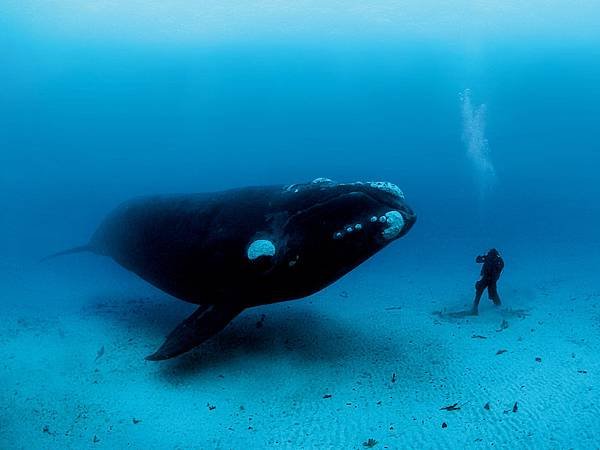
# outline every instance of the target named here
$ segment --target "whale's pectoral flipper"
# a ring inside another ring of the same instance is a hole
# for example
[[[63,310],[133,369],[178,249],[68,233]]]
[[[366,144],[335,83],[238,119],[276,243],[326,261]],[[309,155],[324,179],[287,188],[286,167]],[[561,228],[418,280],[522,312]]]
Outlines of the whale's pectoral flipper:
[[[165,341],[159,349],[154,353],[146,357],[145,360],[156,361],[169,359],[180,355],[190,350],[199,345],[223,329],[234,318],[244,309],[242,307],[234,305],[221,304],[219,305],[202,305],[190,316],[178,325],[167,337]]]

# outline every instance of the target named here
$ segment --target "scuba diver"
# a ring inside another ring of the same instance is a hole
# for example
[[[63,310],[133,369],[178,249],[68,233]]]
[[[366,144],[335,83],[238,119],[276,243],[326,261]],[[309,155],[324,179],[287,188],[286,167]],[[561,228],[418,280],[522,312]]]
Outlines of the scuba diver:
[[[481,297],[485,289],[488,288],[488,296],[496,306],[502,305],[497,290],[497,282],[504,267],[504,262],[498,251],[494,248],[491,248],[486,255],[480,255],[476,257],[476,263],[483,264],[481,271],[481,279],[476,284],[476,293],[472,310],[472,315],[478,315],[478,308]]]

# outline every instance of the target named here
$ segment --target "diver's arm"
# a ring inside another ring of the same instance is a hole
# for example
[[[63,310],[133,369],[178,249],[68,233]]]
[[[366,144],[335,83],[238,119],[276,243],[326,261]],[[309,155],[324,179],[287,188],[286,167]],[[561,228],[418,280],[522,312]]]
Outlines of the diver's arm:
[[[476,258],[476,263],[484,263],[485,261],[485,256],[481,255],[478,255]]]
[[[498,274],[500,274],[503,270],[505,264],[502,258],[499,258],[497,264]]]

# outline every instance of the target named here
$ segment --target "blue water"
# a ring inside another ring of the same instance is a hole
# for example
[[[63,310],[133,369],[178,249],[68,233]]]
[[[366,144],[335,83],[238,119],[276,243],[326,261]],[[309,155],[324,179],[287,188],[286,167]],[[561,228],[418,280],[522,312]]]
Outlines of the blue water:
[[[600,102],[598,48],[590,46],[521,48],[517,45],[488,44],[472,71],[468,56],[442,44],[367,46],[344,48],[259,43],[231,45],[206,49],[167,49],[33,40],[16,33],[5,38],[15,42],[2,57],[0,113],[1,120],[3,228],[2,253],[33,256],[86,237],[103,212],[120,200],[140,193],[213,190],[235,186],[302,181],[325,175],[336,180],[390,179],[403,187],[420,214],[420,223],[414,234],[465,236],[482,233],[502,239],[595,238],[598,207],[591,199],[598,195],[595,173],[599,157],[596,121]],[[473,103],[486,105],[485,132],[498,178],[481,211],[478,182],[464,150],[460,93],[470,88]]]
[[[93,258],[42,268],[36,262],[46,254],[86,242],[105,213],[122,201],[141,194],[213,191],[239,186],[302,182],[325,176],[339,181],[388,180],[399,185],[420,219],[407,236],[369,262],[360,280],[398,270],[420,274],[417,283],[426,284],[443,300],[448,282],[458,294],[447,301],[450,308],[469,301],[478,269],[471,261],[477,253],[496,245],[507,257],[506,301],[512,308],[532,307],[525,292],[536,287],[536,277],[577,280],[578,268],[585,268],[590,288],[580,294],[594,295],[600,223],[598,169],[600,165],[600,39],[590,24],[600,11],[588,4],[570,26],[541,28],[539,35],[531,31],[523,18],[513,31],[509,18],[487,28],[459,39],[415,33],[403,37],[403,28],[346,13],[337,22],[331,12],[297,31],[293,23],[309,23],[293,15],[282,23],[257,11],[257,30],[252,27],[252,15],[217,15],[222,27],[201,15],[200,24],[207,24],[206,32],[191,33],[195,22],[181,11],[163,22],[159,13],[143,15],[133,5],[109,15],[79,10],[70,3],[53,15],[34,2],[6,3],[7,13],[0,21],[0,259],[7,295],[0,307],[18,304],[15,293],[39,290],[40,272],[49,271],[49,294],[60,316],[60,296],[69,291],[69,272],[77,271],[72,280],[87,299],[97,299],[121,285],[138,286],[128,275],[102,265],[96,287]],[[6,438],[16,448],[82,448],[90,444],[86,441],[22,441]],[[44,296],[31,294],[26,304],[44,303]],[[449,37],[461,27],[449,18]],[[461,273],[459,278],[445,279],[443,274]],[[156,332],[151,345],[158,343],[163,332]],[[442,302],[426,306],[431,310],[444,307]],[[553,446],[540,437],[539,448]],[[65,310],[72,307],[73,299],[64,301]],[[564,7],[553,17],[558,24]],[[0,379],[9,377],[9,363]],[[364,23],[355,34],[352,26]]]

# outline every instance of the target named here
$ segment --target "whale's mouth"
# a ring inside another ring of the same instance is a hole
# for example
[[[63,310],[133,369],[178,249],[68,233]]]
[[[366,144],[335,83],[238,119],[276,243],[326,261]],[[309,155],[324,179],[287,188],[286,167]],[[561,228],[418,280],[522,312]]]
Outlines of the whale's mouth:
[[[396,184],[385,181],[369,181],[363,182],[361,181],[349,183],[338,183],[328,178],[317,178],[305,186],[312,188],[317,188],[322,191],[327,191],[337,189],[341,190],[337,196],[353,192],[367,194],[374,200],[381,203],[386,203],[393,208],[397,207],[399,203],[404,205],[405,197],[403,192]],[[302,189],[302,185],[290,185],[285,187],[285,190],[292,192],[298,192]]]
[[[408,232],[416,220],[416,216],[405,201],[404,192],[394,183],[383,181],[375,181],[344,183],[337,183],[327,178],[318,178],[309,183],[285,186],[284,190],[291,195],[305,195],[307,199],[306,207],[301,210],[303,214],[315,213],[320,217],[319,221],[324,224],[329,223],[333,227],[326,227],[334,240],[345,240],[351,236],[355,238],[368,235],[377,238],[382,245],[402,236]]]
[[[328,178],[316,178],[309,184],[314,185],[318,185],[322,187],[332,186],[352,186],[369,187],[403,199],[405,198],[403,191],[395,184],[387,181],[373,181],[346,183],[337,183]],[[296,185],[292,185],[287,188],[292,188]]]

